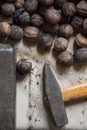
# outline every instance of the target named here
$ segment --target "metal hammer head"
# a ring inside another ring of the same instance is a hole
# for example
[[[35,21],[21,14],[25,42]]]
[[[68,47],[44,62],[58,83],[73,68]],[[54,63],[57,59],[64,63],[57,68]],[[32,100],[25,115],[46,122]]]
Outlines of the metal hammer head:
[[[45,64],[44,69],[44,81],[45,93],[49,104],[50,110],[54,120],[57,127],[59,127],[63,126],[68,123],[68,121],[65,109],[64,104],[62,97],[61,90],[59,85],[56,79],[50,66],[51,65]]]

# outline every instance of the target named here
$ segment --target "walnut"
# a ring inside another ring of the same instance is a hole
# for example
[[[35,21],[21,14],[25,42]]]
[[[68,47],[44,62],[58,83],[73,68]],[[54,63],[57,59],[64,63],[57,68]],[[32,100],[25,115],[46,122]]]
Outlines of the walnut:
[[[1,6],[1,10],[3,14],[7,16],[11,15],[15,12],[15,8],[13,4],[11,3],[5,3]]]
[[[32,42],[36,42],[38,38],[38,37],[40,34],[40,30],[36,27],[30,26],[28,26],[24,28],[24,36],[26,39],[27,40]]]
[[[67,16],[73,16],[76,12],[76,8],[74,3],[69,2],[65,2],[63,6],[63,13]]]
[[[65,51],[61,53],[60,53],[57,58],[57,63],[58,63],[63,66],[67,66],[72,65],[73,61],[73,56],[70,52],[66,51]]]
[[[10,25],[6,22],[0,22],[0,37],[3,38],[8,37],[11,33],[11,29]]]
[[[59,28],[60,32],[59,32],[61,36],[68,38],[68,37],[72,36],[74,31],[73,32],[73,27],[69,24],[62,24],[64,25],[60,25],[60,30]]]
[[[21,27],[14,25],[12,25],[11,28],[11,35],[10,36],[12,40],[18,41],[22,39],[23,37],[23,31]]]
[[[30,59],[20,59],[17,63],[16,68],[17,72],[21,75],[25,75],[31,72],[32,64],[29,60]]]
[[[58,52],[58,53],[66,50],[68,46],[68,40],[62,37],[58,37],[60,38],[55,38],[54,43],[54,49],[53,47],[54,51]]]
[[[23,9],[25,8],[19,8],[21,9],[17,9],[14,14],[14,19],[16,23],[16,24],[24,26],[29,24],[28,23],[30,22],[30,15]]]

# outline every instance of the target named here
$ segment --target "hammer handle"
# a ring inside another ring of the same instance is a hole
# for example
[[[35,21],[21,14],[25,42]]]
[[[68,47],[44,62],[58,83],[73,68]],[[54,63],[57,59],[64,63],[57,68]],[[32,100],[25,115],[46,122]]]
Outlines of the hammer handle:
[[[81,83],[69,86],[63,87],[61,87],[62,93],[63,98],[64,102],[67,102],[75,100],[87,98],[87,82],[83,82]]]

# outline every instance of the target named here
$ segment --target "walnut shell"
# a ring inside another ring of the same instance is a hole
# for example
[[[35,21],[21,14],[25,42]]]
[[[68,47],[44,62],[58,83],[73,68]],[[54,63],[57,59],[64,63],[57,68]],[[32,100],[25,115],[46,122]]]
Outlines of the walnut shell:
[[[38,14],[33,14],[31,18],[31,24],[34,26],[39,27],[43,25],[44,23],[44,21],[42,17]]]
[[[38,38],[38,47],[42,50],[49,50],[51,48],[53,41],[53,39],[51,35],[46,33],[42,33]]]
[[[25,75],[31,72],[32,64],[29,60],[30,59],[20,59],[17,64],[16,67],[17,72],[21,75]]]
[[[74,55],[74,60],[77,62],[87,62],[87,48],[81,48],[76,50],[75,50],[74,54],[73,57]]]
[[[59,9],[60,8],[62,8],[63,4],[67,1],[65,0],[54,0],[54,6]]]
[[[11,15],[15,12],[15,8],[13,4],[11,3],[5,3],[1,6],[1,10],[3,14],[7,16]]]
[[[36,27],[30,26],[28,26],[24,28],[24,37],[29,41],[33,41],[31,42],[36,41],[37,41],[38,37],[40,34],[40,30]]]
[[[16,24],[24,26],[29,24],[28,23],[30,22],[30,15],[23,9],[25,8],[19,8],[21,9],[17,9],[14,14],[14,19],[16,23]]]
[[[80,15],[85,16],[87,16],[87,1],[83,0],[81,0],[77,5],[77,11]]]
[[[79,47],[87,47],[87,38],[85,37],[80,33],[76,35],[75,40],[75,44]]]
[[[1,15],[0,16],[0,22],[6,22],[11,25],[12,25],[14,21],[13,22],[13,17],[8,17]]]
[[[57,63],[59,63],[61,65],[67,66],[72,65],[73,61],[73,56],[70,52],[66,51],[65,51],[61,53],[60,53],[57,58]]]
[[[50,24],[55,24],[59,22],[61,18],[60,11],[59,9],[59,11],[55,9],[55,8],[51,6],[52,7],[45,8],[47,9],[42,8],[41,7],[39,11],[42,16],[43,14],[44,19]]]
[[[74,3],[69,2],[65,2],[63,6],[63,12],[66,16],[70,16],[70,17],[74,15],[76,12],[76,8]]]
[[[46,23],[42,26],[42,29],[47,33],[53,34],[56,33],[58,34],[59,28],[59,24],[58,23],[53,25]]]
[[[60,38],[55,38],[54,43],[54,49],[53,47],[54,51],[58,52],[58,53],[66,50],[68,46],[68,40],[62,37],[58,37]]]
[[[41,4],[46,6],[50,5],[55,1],[53,0],[39,0]]]
[[[25,10],[29,13],[33,13],[37,10],[38,6],[38,0],[26,0],[24,6]]]
[[[10,25],[6,22],[0,22],[0,37],[3,38],[8,37],[11,33],[11,29]]]
[[[23,31],[21,27],[14,25],[12,25],[11,28],[11,35],[10,36],[12,40],[18,41],[22,39],[23,37]]]
[[[16,0],[14,4],[15,8],[17,9],[22,8],[24,4],[24,0]]]
[[[72,36],[74,31],[73,32],[73,27],[69,24],[62,24],[64,25],[60,25],[60,30],[59,28],[60,32],[59,32],[61,36],[68,38],[68,37]]]
[[[71,23],[71,17],[68,16],[68,17],[61,12],[61,18],[59,22],[61,24],[67,24]]]
[[[86,34],[87,34],[87,17],[85,20],[84,18],[83,25],[83,33]]]
[[[73,27],[78,28],[78,29],[82,27],[83,23],[83,18],[79,16],[74,16],[71,23]]]

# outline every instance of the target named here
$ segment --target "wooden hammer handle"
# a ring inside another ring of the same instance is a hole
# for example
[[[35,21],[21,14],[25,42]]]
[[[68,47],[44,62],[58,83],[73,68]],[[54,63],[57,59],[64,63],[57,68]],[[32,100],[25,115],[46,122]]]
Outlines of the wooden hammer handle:
[[[69,86],[63,87],[61,87],[62,93],[63,98],[64,102],[73,101],[74,100],[87,98],[87,82],[83,82],[81,83]]]

